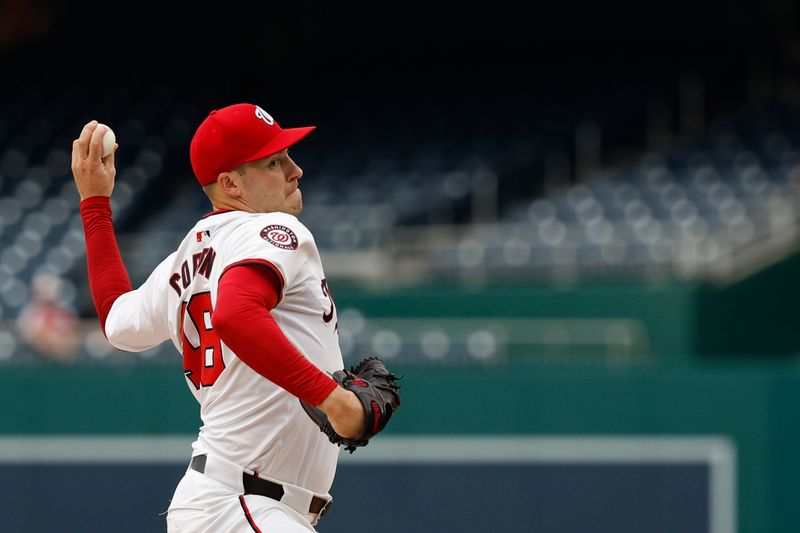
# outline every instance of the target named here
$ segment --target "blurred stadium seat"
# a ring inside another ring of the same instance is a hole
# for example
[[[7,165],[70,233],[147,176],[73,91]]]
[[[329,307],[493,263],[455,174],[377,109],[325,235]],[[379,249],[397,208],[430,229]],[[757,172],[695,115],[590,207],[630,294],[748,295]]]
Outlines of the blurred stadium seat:
[[[453,67],[385,72],[376,69],[358,94],[335,93],[336,107],[317,106],[309,121],[321,125],[314,141],[297,147],[298,159],[305,170],[303,220],[312,231],[325,258],[328,277],[343,285],[371,287],[446,281],[559,281],[599,279],[665,279],[704,280],[738,276],[795,249],[800,207],[800,150],[794,141],[800,130],[800,110],[790,99],[777,97],[741,102],[736,110],[688,132],[671,132],[669,144],[635,147],[626,157],[603,162],[602,144],[622,135],[644,135],[628,122],[646,114],[653,101],[647,91],[635,91],[624,77],[615,84],[586,68],[585,83],[600,80],[589,94],[574,86],[546,86],[521,71],[511,75],[496,65],[480,83]],[[90,323],[94,313],[86,278],[82,227],[69,167],[71,142],[87,119],[98,117],[115,128],[121,148],[117,155],[118,177],[112,204],[122,251],[134,285],[141,282],[209,206],[192,177],[186,150],[194,128],[208,110],[233,98],[248,98],[225,87],[197,87],[167,64],[153,63],[151,73],[130,70],[92,84],[57,64],[31,75],[24,84],[3,86],[0,127],[0,319],[13,323],[30,297],[30,285],[37,272],[61,276],[64,302]],[[681,87],[683,71],[670,78],[654,65],[638,82],[656,87]],[[106,359],[114,352],[93,337],[86,340],[86,353]],[[380,87],[392,83],[393,94],[408,94],[408,102],[386,101]],[[295,101],[278,92],[290,106],[310,93],[300,91]],[[25,348],[17,342],[9,354],[22,354]],[[143,355],[173,352],[169,345]],[[432,81],[426,89],[412,73]],[[553,175],[553,161],[567,166]]]

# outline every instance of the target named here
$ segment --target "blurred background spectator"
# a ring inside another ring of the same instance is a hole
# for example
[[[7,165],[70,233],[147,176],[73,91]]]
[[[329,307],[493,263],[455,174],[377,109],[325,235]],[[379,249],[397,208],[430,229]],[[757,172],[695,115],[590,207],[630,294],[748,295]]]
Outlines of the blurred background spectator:
[[[18,328],[23,341],[45,360],[62,362],[71,361],[80,345],[78,326],[78,318],[74,310],[63,303],[63,283],[60,278],[52,274],[40,273],[33,277],[29,302],[21,308],[18,318]]]

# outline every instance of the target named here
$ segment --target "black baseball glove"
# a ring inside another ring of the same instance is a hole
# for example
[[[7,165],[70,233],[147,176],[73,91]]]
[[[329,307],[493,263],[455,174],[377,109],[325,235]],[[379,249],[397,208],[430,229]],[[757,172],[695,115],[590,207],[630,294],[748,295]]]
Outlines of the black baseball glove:
[[[363,433],[358,438],[348,439],[336,434],[324,412],[300,399],[303,407],[310,417],[328,437],[332,443],[342,446],[352,454],[356,448],[366,446],[372,437],[384,429],[392,415],[400,405],[399,386],[397,382],[400,378],[387,370],[381,358],[373,355],[364,359],[348,371],[343,369],[335,372],[332,376],[342,387],[356,394],[364,409],[365,425]]]

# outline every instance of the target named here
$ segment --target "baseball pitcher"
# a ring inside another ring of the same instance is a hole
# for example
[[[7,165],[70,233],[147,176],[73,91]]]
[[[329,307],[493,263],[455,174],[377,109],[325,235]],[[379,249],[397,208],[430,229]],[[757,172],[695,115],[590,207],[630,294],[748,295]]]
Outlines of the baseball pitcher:
[[[86,239],[88,275],[100,325],[110,344],[123,351],[144,351],[170,339],[182,358],[186,384],[198,403],[202,422],[185,472],[174,493],[167,515],[168,532],[250,532],[291,533],[312,531],[332,503],[331,488],[341,446],[352,452],[381,431],[400,404],[397,379],[376,356],[369,357],[345,371],[338,341],[336,305],[313,236],[297,217],[303,206],[300,184],[303,172],[287,149],[308,135],[315,127],[281,128],[270,114],[254,104],[242,103],[212,111],[198,127],[189,147],[192,169],[211,206],[140,287],[133,289],[117,245],[110,206],[116,171],[113,152],[103,158],[102,138],[108,128],[94,120],[86,124],[72,147],[72,174],[81,199],[80,207]]]

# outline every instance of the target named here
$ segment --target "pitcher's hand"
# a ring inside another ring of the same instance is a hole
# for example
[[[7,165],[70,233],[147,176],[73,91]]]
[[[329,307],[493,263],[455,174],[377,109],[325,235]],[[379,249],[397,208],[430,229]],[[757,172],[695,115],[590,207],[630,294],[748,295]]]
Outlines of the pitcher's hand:
[[[118,148],[116,143],[111,154],[103,158],[102,154],[103,150],[102,141],[107,128],[96,121],[92,120],[84,126],[78,139],[73,141],[71,167],[75,183],[81,200],[94,196],[111,196],[114,186],[116,171],[114,161],[115,153]]]

